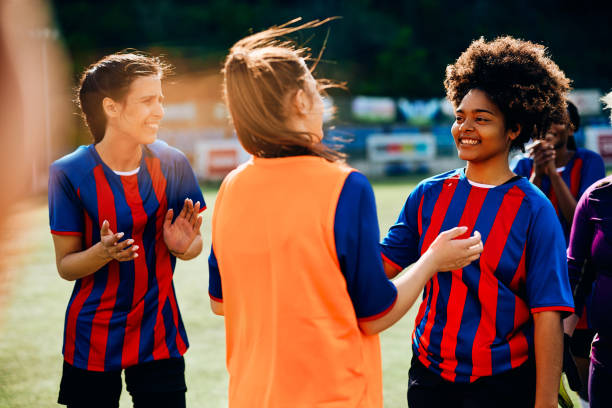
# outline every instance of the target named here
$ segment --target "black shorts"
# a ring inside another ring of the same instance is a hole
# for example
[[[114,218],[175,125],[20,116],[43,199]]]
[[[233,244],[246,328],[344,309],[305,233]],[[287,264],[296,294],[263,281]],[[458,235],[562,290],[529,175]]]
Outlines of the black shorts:
[[[535,367],[532,358],[519,367],[497,375],[482,377],[471,383],[455,383],[448,381],[426,368],[417,358],[413,356],[409,373],[409,382],[407,396],[409,408],[442,408],[460,406],[467,408],[487,408],[491,407],[502,408],[533,407],[535,402]]]
[[[126,388],[131,395],[135,407],[184,407],[186,387],[185,378],[185,363],[182,357],[144,363],[125,369],[125,376]],[[59,394],[58,403],[71,407],[114,408],[119,407],[119,400],[122,388],[121,370],[105,372],[96,372],[77,368],[64,362]]]

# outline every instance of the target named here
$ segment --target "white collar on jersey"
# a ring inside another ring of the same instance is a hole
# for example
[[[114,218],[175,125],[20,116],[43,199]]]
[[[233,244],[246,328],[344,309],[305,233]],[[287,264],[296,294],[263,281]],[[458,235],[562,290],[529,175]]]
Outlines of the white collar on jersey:
[[[130,176],[138,173],[140,168],[140,166],[135,169],[130,171],[121,172],[123,171],[117,171],[113,170],[114,173],[120,176]]]
[[[466,176],[466,180],[473,186],[489,189],[492,188],[497,187],[496,185],[492,185],[479,183],[469,180]]]

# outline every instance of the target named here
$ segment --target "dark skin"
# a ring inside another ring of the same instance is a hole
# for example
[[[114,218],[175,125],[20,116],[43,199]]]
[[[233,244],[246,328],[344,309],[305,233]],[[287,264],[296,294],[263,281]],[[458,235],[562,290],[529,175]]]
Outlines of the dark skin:
[[[534,161],[534,171],[530,179],[533,184],[540,188],[542,187],[542,178],[547,175],[550,180],[553,190],[557,199],[559,210],[566,221],[571,225],[577,202],[573,196],[569,188],[556,169],[564,166],[570,161],[575,152],[567,148],[567,141],[569,137],[574,134],[570,124],[553,124],[547,133],[544,139],[540,140],[533,144],[529,151]]]

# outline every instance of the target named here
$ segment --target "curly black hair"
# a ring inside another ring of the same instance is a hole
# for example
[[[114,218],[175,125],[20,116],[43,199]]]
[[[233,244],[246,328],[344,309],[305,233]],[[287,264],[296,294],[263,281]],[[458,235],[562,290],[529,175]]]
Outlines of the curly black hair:
[[[518,137],[512,141],[511,149],[519,148],[524,151],[524,144],[531,138],[541,138],[552,123],[562,123],[567,120],[566,97],[570,89],[570,81],[563,72],[547,55],[546,48],[540,45],[506,36],[487,42],[482,38],[474,41],[460,56],[454,64],[447,66],[444,84],[449,101],[455,106],[459,105],[466,94],[473,89],[478,89],[486,93],[504,115],[506,129],[516,129],[517,123],[522,128]]]

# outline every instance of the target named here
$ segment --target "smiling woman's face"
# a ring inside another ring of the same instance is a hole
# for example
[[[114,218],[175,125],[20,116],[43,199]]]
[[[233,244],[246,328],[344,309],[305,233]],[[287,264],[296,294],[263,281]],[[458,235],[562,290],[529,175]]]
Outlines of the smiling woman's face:
[[[514,132],[506,130],[504,116],[495,103],[493,103],[486,93],[478,89],[472,89],[465,96],[455,110],[456,117],[451,130],[458,152],[459,159],[474,162],[483,162],[503,155],[507,156],[509,152],[511,139]]]
[[[163,97],[160,77],[156,75],[135,78],[130,85],[129,90],[123,101],[118,103],[120,107],[120,112],[113,122],[109,117],[109,124],[112,122],[119,130],[135,140],[139,144],[149,144],[155,141],[161,120],[163,118],[164,112],[162,105]]]

